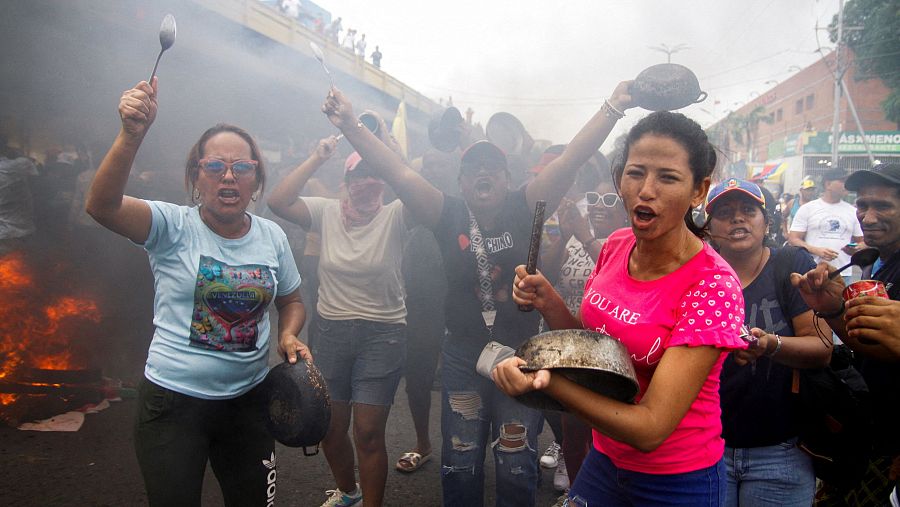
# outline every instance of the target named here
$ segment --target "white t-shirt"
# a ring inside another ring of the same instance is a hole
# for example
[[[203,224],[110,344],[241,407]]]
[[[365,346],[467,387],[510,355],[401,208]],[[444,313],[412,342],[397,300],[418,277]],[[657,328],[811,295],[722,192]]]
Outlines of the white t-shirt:
[[[859,237],[863,235],[856,213],[855,207],[844,201],[833,204],[828,203],[820,198],[800,206],[791,224],[790,232],[805,232],[805,241],[813,246],[829,248],[838,252],[838,257],[829,262],[835,269],[850,263],[850,256],[842,251],[842,248],[852,241],[852,237]],[[814,259],[817,263],[824,260],[814,255]]]
[[[396,200],[384,206],[367,225],[345,229],[341,216],[340,200],[315,197],[302,197],[310,213],[312,224],[310,230],[321,234],[321,249],[318,267],[319,284],[317,311],[323,317],[332,320],[364,319],[377,322],[406,323],[405,293],[401,271],[403,248],[408,236],[408,227],[404,219],[402,201]]]
[[[269,307],[275,297],[289,294],[300,286],[301,280],[285,234],[274,222],[251,214],[251,229],[240,239],[227,239],[217,235],[200,220],[199,207],[187,207],[159,201],[148,201],[152,215],[150,232],[145,244],[155,282],[154,311],[154,332],[145,369],[146,377],[159,385],[184,394],[206,399],[226,399],[241,395],[260,383],[266,376],[270,337]]]

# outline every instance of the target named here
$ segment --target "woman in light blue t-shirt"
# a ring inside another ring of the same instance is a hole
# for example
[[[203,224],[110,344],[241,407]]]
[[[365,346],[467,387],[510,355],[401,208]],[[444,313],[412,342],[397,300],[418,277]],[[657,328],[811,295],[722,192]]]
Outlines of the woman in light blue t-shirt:
[[[191,149],[185,169],[185,182],[195,206],[181,206],[165,202],[141,200],[123,194],[133,160],[157,112],[157,80],[142,82],[123,94],[118,105],[122,128],[94,177],[86,202],[86,211],[101,225],[146,248],[155,280],[154,331],[139,395],[135,439],[137,455],[151,505],[199,505],[207,461],[212,465],[227,505],[265,505],[274,502],[274,443],[261,418],[261,384],[267,372],[270,331],[268,310],[273,302],[278,313],[278,351],[291,362],[313,359],[307,347],[296,338],[305,320],[305,310],[299,295],[300,278],[284,232],[272,222],[246,212],[264,186],[265,171],[258,147],[250,134],[237,127],[220,123],[206,131]]]

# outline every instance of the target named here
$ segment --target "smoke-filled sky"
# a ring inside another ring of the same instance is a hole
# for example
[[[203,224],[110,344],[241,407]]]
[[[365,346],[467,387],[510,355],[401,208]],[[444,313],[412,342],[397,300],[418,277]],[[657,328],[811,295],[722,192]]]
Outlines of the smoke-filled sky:
[[[666,61],[666,54],[649,47],[685,45],[689,47],[672,55],[672,61],[690,67],[700,79],[701,88],[710,95],[706,101],[682,111],[706,126],[783,80],[819,59],[816,25],[826,27],[838,9],[838,0],[573,0],[562,2],[527,0],[433,2],[417,0],[317,0],[322,7],[343,18],[343,26],[366,34],[369,54],[378,44],[383,54],[382,68],[433,99],[450,97],[463,112],[469,106],[483,125],[494,112],[507,111],[519,117],[534,138],[566,143],[602,103],[620,80],[633,79],[643,68]],[[621,121],[613,136],[620,134],[646,112],[637,109]],[[831,48],[826,30],[818,31],[818,40],[823,48]]]

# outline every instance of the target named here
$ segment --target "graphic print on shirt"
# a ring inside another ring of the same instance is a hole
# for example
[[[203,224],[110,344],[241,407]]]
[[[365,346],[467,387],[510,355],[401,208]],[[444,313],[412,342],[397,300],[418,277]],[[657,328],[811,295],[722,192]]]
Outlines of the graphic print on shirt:
[[[591,287],[585,292],[582,304],[593,307],[619,323],[629,326],[640,324],[641,313],[627,307],[623,304],[617,304],[603,294]],[[624,342],[633,362],[638,363],[642,362],[652,366],[662,358],[662,336],[657,336],[645,350],[637,353]],[[605,322],[598,327],[594,327],[594,331],[610,336],[622,342],[621,337],[612,335],[607,330]]]
[[[753,302],[746,313],[746,320],[745,325],[749,328],[757,327],[773,334],[782,334],[788,330],[788,324],[784,321],[788,318],[782,314],[780,306],[777,299],[771,300],[762,297],[759,302]]]
[[[494,258],[489,259],[494,262],[483,265],[479,263],[476,254],[477,247],[466,234],[459,234],[457,239],[461,251],[468,252],[473,256],[477,269],[482,270],[490,268],[489,275],[494,303],[505,302],[510,298],[510,291],[508,286],[504,286],[502,282],[502,269]],[[504,250],[513,248],[514,244],[512,236],[508,231],[497,237],[482,238],[482,246],[484,253],[491,257]],[[475,295],[479,296],[479,291],[489,289],[482,282],[483,278],[479,272],[479,283],[475,288]]]
[[[267,266],[254,264],[231,266],[208,256],[201,256],[198,270],[190,335],[190,345],[211,350],[234,351],[255,351],[258,334],[258,325],[274,293],[275,283],[273,275]]]
[[[594,269],[595,265],[594,259],[590,255],[577,240],[572,239],[566,246],[568,253],[567,258],[560,270],[560,275],[557,284],[557,289],[569,310],[573,312],[577,312],[582,302],[585,291],[586,283]]]
[[[852,227],[848,224],[845,223],[841,216],[837,215],[832,216],[826,216],[822,218],[819,233],[822,239],[838,239],[844,237],[848,232],[846,231],[852,231]]]
[[[514,244],[512,234],[508,232],[504,232],[500,236],[494,237],[484,237],[483,242],[486,253],[490,255],[494,255],[504,250],[513,248]],[[458,236],[458,242],[461,250],[475,253],[475,248],[470,239],[465,233]]]

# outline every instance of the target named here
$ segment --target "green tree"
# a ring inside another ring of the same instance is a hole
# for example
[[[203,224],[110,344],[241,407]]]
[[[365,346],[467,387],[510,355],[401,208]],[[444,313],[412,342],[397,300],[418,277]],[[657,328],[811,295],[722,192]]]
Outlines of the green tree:
[[[891,92],[881,105],[887,119],[900,125],[900,0],[849,0],[844,7],[844,29],[842,34],[843,40],[855,53],[856,76],[857,80],[880,78]],[[831,42],[837,42],[837,15],[835,15],[829,27]]]
[[[732,137],[738,146],[746,146],[748,153],[748,160],[750,157],[750,152],[754,146],[755,137],[759,123],[771,124],[773,120],[766,114],[766,110],[764,106],[758,106],[743,115],[732,115],[730,120]]]

